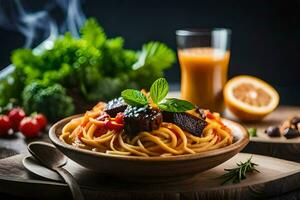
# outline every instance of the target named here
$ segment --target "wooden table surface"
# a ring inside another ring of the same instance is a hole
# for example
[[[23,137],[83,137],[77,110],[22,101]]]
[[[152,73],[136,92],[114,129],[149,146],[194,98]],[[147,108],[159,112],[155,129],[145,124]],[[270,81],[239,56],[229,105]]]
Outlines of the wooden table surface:
[[[280,196],[289,197],[291,192],[295,197],[300,198],[300,192],[294,193],[294,191],[300,189],[299,181],[300,177],[300,164],[298,163],[257,155],[240,153],[235,156],[224,163],[216,167],[204,172],[182,180],[175,180],[171,182],[148,182],[138,183],[113,177],[98,174],[80,166],[70,160],[64,168],[68,170],[74,177],[80,186],[86,198],[90,200],[105,199],[115,200],[116,199],[141,199],[176,200],[187,199],[194,200],[201,199],[205,200],[212,199],[222,200],[241,199],[250,200],[255,198],[270,199]],[[70,192],[66,184],[60,181],[52,181],[41,177],[27,171],[22,164],[23,155],[16,155],[5,159],[0,159],[0,191],[7,193],[34,198],[47,199],[70,199]],[[224,173],[224,169],[235,167],[237,162],[244,161],[252,157],[252,161],[258,164],[257,168],[261,173],[255,172],[248,174],[248,178],[239,183],[222,185],[223,180],[219,178]],[[35,193],[37,189],[40,193]]]
[[[266,126],[280,123],[282,119],[292,115],[300,115],[300,107],[279,107],[276,111],[266,118],[262,123],[256,124],[243,124],[247,127],[257,127],[259,138],[252,138],[250,144],[245,148],[245,152],[267,155],[296,161],[300,162],[300,138],[293,140],[287,140],[284,138],[269,138],[263,134],[263,131]],[[3,158],[18,154],[29,154],[27,150],[27,144],[33,141],[40,140],[51,142],[45,132],[40,138],[30,139],[26,139],[19,133],[16,134],[8,137],[0,138],[0,159]],[[2,194],[0,194],[0,199],[18,199],[20,198]],[[234,117],[227,113],[226,112],[226,116],[232,119],[236,119]],[[294,191],[295,195],[299,195],[299,191]],[[291,197],[294,195],[292,193],[288,195]]]

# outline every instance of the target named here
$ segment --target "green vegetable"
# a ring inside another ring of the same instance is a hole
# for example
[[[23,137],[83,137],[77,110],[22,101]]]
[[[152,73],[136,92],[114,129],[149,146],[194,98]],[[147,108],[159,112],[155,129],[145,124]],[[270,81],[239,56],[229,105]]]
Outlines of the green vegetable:
[[[257,137],[257,129],[255,128],[249,128],[248,131],[249,136],[252,137]]]
[[[42,113],[47,116],[50,121],[54,121],[68,116],[74,113],[74,108],[73,102],[71,97],[66,94],[66,90],[59,84],[55,84],[51,86],[46,86],[42,83],[34,82],[26,86],[22,94],[23,104],[26,113],[30,113],[37,112]]]
[[[5,106],[10,103],[11,99],[15,99],[17,102],[21,97],[21,92],[24,86],[22,76],[23,78],[23,74],[22,71],[18,70],[15,70],[15,71],[9,74],[9,75],[2,79],[0,79],[0,106]]]
[[[152,85],[150,89],[150,96],[152,101],[162,110],[170,112],[185,112],[185,111],[193,109],[195,106],[191,103],[187,101],[174,98],[171,98],[163,99],[167,96],[169,88],[168,83],[165,78],[160,78],[155,81]],[[122,92],[121,95],[127,104],[138,107],[143,106],[149,104],[147,97],[141,92],[137,90],[131,89],[127,89]]]
[[[82,27],[80,31],[82,35],[82,38],[90,44],[98,48],[103,46],[104,45],[106,40],[106,36],[102,27],[100,27],[95,19],[91,19],[87,20],[83,27]]]
[[[148,103],[147,97],[141,92],[137,90],[131,89],[127,89],[123,91],[122,90],[121,96],[124,98],[125,102],[129,104],[129,105],[136,106],[138,107],[147,105]]]
[[[158,104],[158,107],[162,110],[170,112],[185,112],[185,111],[193,109],[195,106],[191,103],[187,101],[174,98],[171,98],[167,99],[163,102]]]
[[[4,106],[0,106],[0,115],[3,114],[7,114],[9,111],[18,106],[18,103],[16,99],[10,99],[8,104]]]
[[[150,42],[144,45],[143,46],[142,51],[138,53],[138,60],[132,66],[133,70],[130,74],[130,77],[139,85],[143,88],[148,89],[151,84],[158,78],[163,77],[163,70],[166,69],[174,63],[176,59],[175,53],[165,45],[161,43],[157,42]]]
[[[256,172],[260,172],[254,167],[258,166],[258,165],[252,162],[251,163],[252,156],[245,162],[243,162],[237,163],[237,167],[236,168],[228,169],[223,169],[227,172],[219,178],[226,179],[220,184],[223,185],[226,183],[238,183],[245,179],[246,179],[246,175],[247,173]]]
[[[79,38],[74,38],[70,33],[66,33],[55,40],[51,48],[39,48],[39,50],[23,49],[19,49],[13,52],[11,60],[16,70],[8,76],[0,80],[0,106],[6,105],[11,98],[15,98],[22,104],[26,105],[28,110],[33,110],[34,106],[28,104],[25,100],[34,98],[22,98],[20,94],[24,93],[24,89],[37,82],[42,85],[44,90],[58,84],[65,90],[63,93],[69,93],[76,103],[76,111],[82,110],[83,105],[94,103],[100,100],[109,100],[118,96],[125,88],[139,89],[150,89],[151,83],[157,79],[163,76],[163,71],[171,66],[176,60],[175,53],[164,44],[157,42],[150,42],[143,45],[141,51],[136,51],[124,48],[125,42],[123,37],[108,38],[103,29],[95,19],[88,19],[80,30],[81,34]],[[56,115],[47,111],[52,116],[46,116],[49,118],[59,117],[63,115],[58,109],[52,109],[59,114]],[[56,107],[62,107],[67,103],[63,101],[58,101]],[[58,98],[53,92],[47,95],[49,99]],[[162,97],[157,96],[159,100]]]
[[[167,96],[169,89],[168,83],[167,83],[166,79],[162,78],[156,80],[152,85],[150,89],[150,93],[151,99],[152,99],[154,103],[158,104],[160,102]]]

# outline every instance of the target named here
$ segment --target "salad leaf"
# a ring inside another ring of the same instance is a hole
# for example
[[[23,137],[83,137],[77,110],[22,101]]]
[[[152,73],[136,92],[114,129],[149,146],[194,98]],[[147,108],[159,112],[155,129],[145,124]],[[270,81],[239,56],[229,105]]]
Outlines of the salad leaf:
[[[159,104],[158,103],[158,107],[162,110],[170,112],[184,112],[192,109],[196,107],[191,103],[187,101],[174,98],[170,98],[168,99],[167,99],[163,102]]]
[[[53,46],[37,50],[25,49],[19,49],[13,52],[11,59],[16,71],[5,77],[0,79],[0,104],[5,105],[9,103],[9,99],[15,98],[29,109],[33,108],[30,103],[24,104],[24,100],[20,94],[24,93],[24,88],[34,83],[39,83],[43,85],[42,90],[46,90],[57,84],[66,91],[59,90],[60,92],[59,99],[56,92],[47,92],[47,99],[53,99],[58,98],[56,107],[63,107],[70,104],[60,100],[67,94],[71,95],[69,99],[74,100],[77,111],[82,111],[81,107],[100,100],[108,100],[118,96],[122,90],[126,88],[139,89],[149,89],[152,82],[163,76],[163,70],[171,66],[175,61],[175,53],[164,44],[157,42],[150,42],[144,45],[141,51],[136,51],[124,48],[124,38],[120,37],[108,38],[103,29],[95,19],[88,19],[80,31],[81,34],[79,38],[73,37],[70,33],[66,33],[53,41]],[[60,115],[58,115],[48,112],[51,118],[62,116],[57,109],[52,109]],[[164,94],[156,95],[159,101]],[[34,105],[43,105],[40,102]],[[54,91],[58,91],[57,87]],[[71,111],[75,109],[68,109]]]
[[[164,44],[163,44],[159,42],[150,42],[144,45],[143,44],[142,50],[139,54],[139,57],[137,61],[132,67],[135,70],[139,69],[146,65],[150,65],[154,68],[159,69],[165,69],[169,67],[175,60],[175,53]]]
[[[152,98],[153,102],[157,104],[165,98],[168,93],[169,89],[168,83],[165,78],[159,78],[161,79],[157,79],[151,86],[150,91],[151,100]]]
[[[126,103],[130,104],[128,105],[136,106],[138,107],[147,105],[148,103],[147,97],[141,92],[137,90],[131,89],[127,89],[123,91],[122,91],[121,95]]]
[[[142,46],[142,50],[138,54],[138,60],[133,64],[132,68],[133,70],[130,75],[133,80],[142,88],[149,89],[149,86],[158,78],[163,77],[163,70],[166,69],[175,63],[176,58],[174,52],[164,44],[159,42],[150,42]]]

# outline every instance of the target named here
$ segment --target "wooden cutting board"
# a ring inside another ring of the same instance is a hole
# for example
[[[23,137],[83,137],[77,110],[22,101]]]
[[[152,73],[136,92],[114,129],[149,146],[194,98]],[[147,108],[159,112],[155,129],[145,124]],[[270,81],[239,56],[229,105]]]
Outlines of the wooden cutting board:
[[[220,185],[221,181],[218,177],[224,173],[224,168],[230,168],[235,167],[237,162],[247,160],[252,154],[241,153],[219,166],[186,180],[168,183],[139,183],[127,182],[113,178],[103,176],[94,173],[82,167],[71,161],[68,162],[66,169],[70,171],[81,186],[85,196],[90,200],[95,199],[172,199],[243,199],[264,198],[291,197],[300,197],[300,186],[299,182],[300,176],[300,164],[298,163],[257,155],[253,155],[252,161],[260,165],[256,168],[261,172],[250,174],[247,179],[237,184]],[[41,178],[31,173],[24,168],[22,164],[23,155],[17,155],[0,160],[0,192],[25,197],[44,199],[70,199],[71,197],[67,185],[61,182],[50,181],[47,179]]]
[[[300,137],[291,139],[287,139],[284,137],[270,137],[264,133],[267,127],[272,126],[277,126],[285,120],[290,117],[295,116],[300,116],[300,107],[288,106],[279,106],[276,110],[269,115],[260,122],[250,123],[245,123],[240,121],[235,117],[231,114],[229,110],[225,110],[224,117],[238,122],[247,128],[257,128],[257,137],[251,137],[249,143],[246,147],[242,152],[258,154],[270,156],[284,159],[293,161],[300,162]],[[179,98],[181,94],[177,91],[169,93],[170,97],[174,97]]]
[[[263,132],[270,126],[277,126],[281,124],[285,120],[290,117],[295,116],[300,116],[300,107],[279,106],[276,110],[266,117],[263,121],[254,123],[245,123],[239,122],[247,128],[257,128],[257,137],[251,137],[249,143],[243,151],[244,152],[259,154],[280,158],[293,161],[300,162],[300,137],[295,138],[291,139],[287,139],[284,137],[270,137]],[[226,113],[226,117],[234,120],[239,121],[234,117],[227,111]]]

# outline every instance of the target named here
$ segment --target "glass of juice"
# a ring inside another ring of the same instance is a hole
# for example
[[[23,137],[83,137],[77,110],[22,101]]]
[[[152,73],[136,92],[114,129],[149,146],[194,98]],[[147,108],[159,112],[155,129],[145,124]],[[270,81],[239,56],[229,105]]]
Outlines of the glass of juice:
[[[181,71],[181,98],[189,101],[197,105],[202,108],[209,109],[216,112],[223,112],[224,106],[222,90],[227,80],[227,76],[230,53],[229,45],[230,43],[231,31],[228,29],[185,29],[185,30],[176,30],[176,36],[178,51],[178,55]]]

